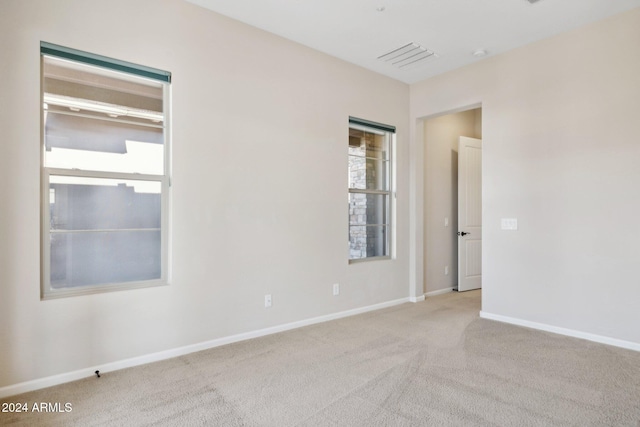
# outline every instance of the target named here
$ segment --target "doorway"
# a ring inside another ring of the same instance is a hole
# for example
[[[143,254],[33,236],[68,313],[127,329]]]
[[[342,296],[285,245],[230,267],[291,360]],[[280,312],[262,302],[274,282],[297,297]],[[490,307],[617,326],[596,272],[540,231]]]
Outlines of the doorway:
[[[424,155],[424,266],[425,296],[432,296],[458,289],[458,250],[459,246],[458,201],[458,180],[459,140],[461,136],[478,139],[482,139],[482,108],[474,108],[423,119]]]

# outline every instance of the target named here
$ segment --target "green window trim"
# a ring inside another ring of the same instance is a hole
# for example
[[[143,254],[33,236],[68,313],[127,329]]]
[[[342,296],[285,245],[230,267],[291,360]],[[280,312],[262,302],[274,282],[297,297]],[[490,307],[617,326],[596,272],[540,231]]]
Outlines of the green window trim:
[[[375,122],[370,121],[349,116],[349,124],[359,125],[362,126],[372,128],[386,132],[395,133],[396,131],[395,126],[387,125]]]
[[[171,73],[169,72],[153,68],[111,58],[62,46],[57,45],[45,42],[40,42],[40,48],[41,54],[61,58],[118,71],[169,83],[171,82]]]

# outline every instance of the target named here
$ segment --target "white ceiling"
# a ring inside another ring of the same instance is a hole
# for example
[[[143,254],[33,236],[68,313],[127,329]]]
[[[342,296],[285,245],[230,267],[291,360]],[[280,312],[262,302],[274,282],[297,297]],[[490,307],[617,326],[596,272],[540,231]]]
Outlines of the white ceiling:
[[[640,6],[640,0],[541,0],[532,5],[526,0],[186,0],[214,11],[406,83],[413,83],[483,59],[473,55],[474,50],[483,49],[488,52],[487,58],[509,50],[604,18]],[[438,55],[402,70],[376,58],[410,42],[415,42],[434,52]]]

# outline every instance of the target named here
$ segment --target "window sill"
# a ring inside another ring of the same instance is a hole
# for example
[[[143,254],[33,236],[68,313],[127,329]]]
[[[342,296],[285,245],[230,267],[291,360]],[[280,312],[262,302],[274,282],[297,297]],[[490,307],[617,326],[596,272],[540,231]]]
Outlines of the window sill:
[[[157,279],[159,280],[154,280],[134,282],[130,282],[119,284],[105,284],[79,287],[75,288],[65,288],[50,290],[41,294],[41,300],[46,300],[84,295],[88,295],[111,292],[154,287],[168,286],[169,284],[168,280]]]
[[[393,258],[390,256],[378,256],[376,257],[371,257],[356,259],[351,259],[349,260],[349,264],[356,264],[364,262],[372,261],[385,260],[390,260]]]

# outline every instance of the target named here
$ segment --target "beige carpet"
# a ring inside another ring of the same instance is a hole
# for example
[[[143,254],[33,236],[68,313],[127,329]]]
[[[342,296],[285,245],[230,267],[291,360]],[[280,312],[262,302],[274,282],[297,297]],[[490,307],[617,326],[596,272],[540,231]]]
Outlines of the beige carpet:
[[[419,304],[408,304],[205,351],[157,363],[115,372],[104,372],[99,379],[95,377],[2,400],[6,402],[56,402],[73,404],[71,413],[0,413],[0,425],[49,426],[137,426],[148,425],[193,426],[451,426],[640,426],[640,353],[480,319],[480,292],[439,295]]]

